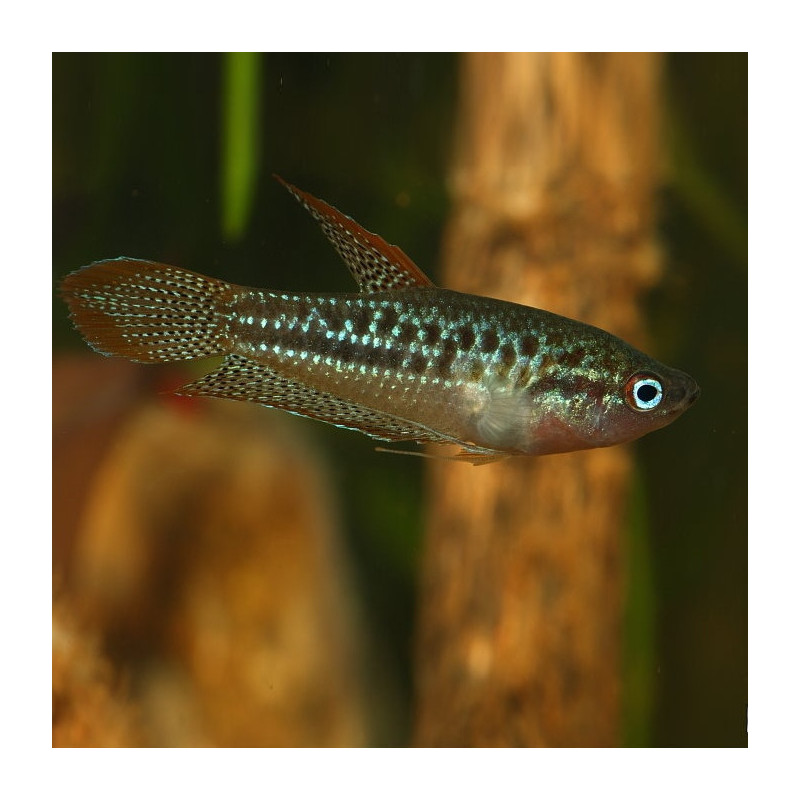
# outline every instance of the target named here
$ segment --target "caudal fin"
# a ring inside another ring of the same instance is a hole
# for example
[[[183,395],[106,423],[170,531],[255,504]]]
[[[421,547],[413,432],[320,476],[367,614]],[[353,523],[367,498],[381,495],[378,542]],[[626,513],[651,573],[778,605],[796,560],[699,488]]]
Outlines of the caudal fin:
[[[61,285],[61,292],[69,307],[74,324],[93,348],[104,355],[115,355],[139,362],[167,362],[221,354],[228,348],[227,309],[234,290],[230,284],[179,268],[142,260],[119,258],[94,263],[66,276]]]

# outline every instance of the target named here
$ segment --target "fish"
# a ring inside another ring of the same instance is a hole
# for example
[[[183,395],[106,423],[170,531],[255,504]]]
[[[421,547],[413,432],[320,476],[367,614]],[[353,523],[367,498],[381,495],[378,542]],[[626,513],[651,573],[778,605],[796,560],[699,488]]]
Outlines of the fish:
[[[687,373],[666,366],[603,329],[544,310],[438,287],[406,254],[323,201],[275,176],[315,219],[356,280],[359,292],[318,294],[243,287],[174,266],[128,257],[97,261],[64,277],[60,290],[75,326],[94,351],[144,364],[223,356],[217,369],[177,390],[179,395],[247,401],[360,432],[379,441],[458,446],[456,454],[441,457],[481,465],[513,456],[537,456],[624,444],[671,423],[695,402],[701,389]],[[426,452],[389,450],[420,455]]]

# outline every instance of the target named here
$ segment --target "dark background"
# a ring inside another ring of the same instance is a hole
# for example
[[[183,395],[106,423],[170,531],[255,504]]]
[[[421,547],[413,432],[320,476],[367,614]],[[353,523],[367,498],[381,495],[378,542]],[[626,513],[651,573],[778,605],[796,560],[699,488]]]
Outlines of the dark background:
[[[234,58],[218,55],[53,55],[53,355],[86,347],[70,326],[54,286],[65,273],[100,258],[128,255],[171,263],[238,283],[277,289],[351,291],[350,277],[308,216],[270,176],[274,172],[327,201],[404,250],[436,280],[439,245],[448,210],[447,178],[457,103],[458,57],[454,55],[273,54]],[[646,301],[653,355],[692,374],[702,386],[703,396],[684,420],[636,445],[637,470],[628,535],[631,583],[626,621],[625,740],[628,744],[741,746],[746,744],[747,656],[746,388],[747,384],[747,54],[680,54],[664,56],[664,179],[661,194],[661,235],[665,256],[663,281]],[[371,628],[405,703],[397,728],[400,743],[408,726],[416,571],[423,527],[424,462],[378,454],[367,438],[308,421],[308,433],[323,449],[333,472],[348,547],[357,566],[358,585]]]

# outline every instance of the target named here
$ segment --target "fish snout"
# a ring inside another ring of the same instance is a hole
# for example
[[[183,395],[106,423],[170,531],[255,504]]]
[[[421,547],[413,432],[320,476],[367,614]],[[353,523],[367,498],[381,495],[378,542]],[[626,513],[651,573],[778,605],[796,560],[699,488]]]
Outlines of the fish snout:
[[[684,372],[675,371],[674,377],[668,394],[668,398],[671,406],[684,410],[693,405],[700,395],[701,390],[697,382],[690,376]]]

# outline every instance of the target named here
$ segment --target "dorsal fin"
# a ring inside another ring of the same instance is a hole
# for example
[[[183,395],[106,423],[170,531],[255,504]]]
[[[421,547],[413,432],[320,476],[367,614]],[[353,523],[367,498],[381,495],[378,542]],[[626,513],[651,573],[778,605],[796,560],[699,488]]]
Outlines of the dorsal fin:
[[[325,235],[345,262],[358,285],[361,292],[370,293],[413,287],[434,287],[432,282],[399,247],[387,243],[383,238],[366,230],[352,219],[323,201],[293,186],[275,174],[276,179],[291,192],[320,225]]]

